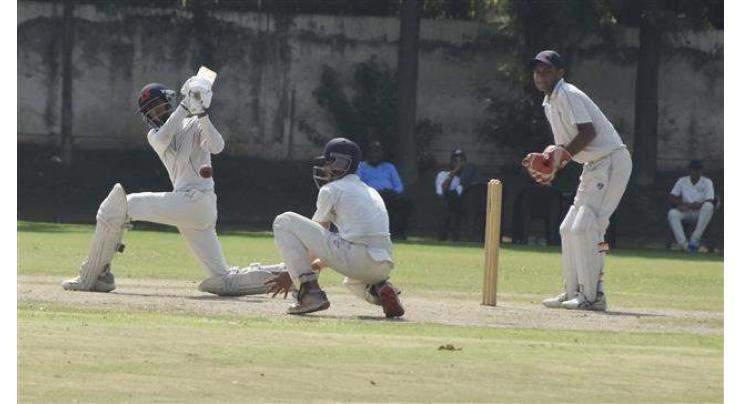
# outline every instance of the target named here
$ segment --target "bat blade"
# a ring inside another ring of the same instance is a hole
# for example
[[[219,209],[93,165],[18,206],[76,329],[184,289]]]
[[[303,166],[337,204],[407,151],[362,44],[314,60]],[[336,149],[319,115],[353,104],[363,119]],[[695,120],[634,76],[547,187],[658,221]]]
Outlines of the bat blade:
[[[217,76],[216,72],[204,66],[201,66],[198,71],[197,76],[206,80],[211,83],[212,86],[215,81]]]

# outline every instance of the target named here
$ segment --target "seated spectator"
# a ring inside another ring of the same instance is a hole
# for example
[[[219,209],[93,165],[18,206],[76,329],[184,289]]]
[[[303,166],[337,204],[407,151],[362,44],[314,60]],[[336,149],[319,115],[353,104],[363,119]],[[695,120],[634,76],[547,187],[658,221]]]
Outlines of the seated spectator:
[[[369,186],[377,190],[384,201],[389,215],[391,238],[405,240],[407,236],[406,234],[408,219],[411,209],[411,204],[404,194],[404,187],[401,179],[395,167],[392,163],[383,160],[383,148],[379,141],[374,141],[369,144],[366,160],[361,162],[358,168],[358,174],[361,180]]]
[[[436,194],[443,200],[444,210],[440,227],[439,239],[443,241],[447,239],[450,234],[453,241],[457,241],[459,238],[461,222],[466,213],[462,203],[462,197],[465,190],[472,184],[475,179],[477,168],[472,164],[468,163],[465,153],[460,149],[455,149],[451,156],[449,170],[440,171],[437,176],[435,182],[435,186]]]
[[[713,183],[709,178],[702,176],[703,165],[699,160],[692,160],[689,165],[689,175],[679,178],[669,195],[669,203],[673,206],[668,213],[668,222],[676,240],[680,247],[689,252],[695,252],[699,249],[702,236],[713,214],[715,197]],[[683,226],[684,222],[696,225],[689,241],[687,241]]]

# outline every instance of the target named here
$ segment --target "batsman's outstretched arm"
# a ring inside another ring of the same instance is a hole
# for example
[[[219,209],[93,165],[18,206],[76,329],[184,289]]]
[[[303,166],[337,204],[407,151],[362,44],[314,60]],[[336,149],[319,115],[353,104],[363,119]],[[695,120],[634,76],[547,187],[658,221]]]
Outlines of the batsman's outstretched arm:
[[[182,106],[178,106],[167,120],[159,129],[149,131],[148,138],[149,142],[158,153],[164,152],[170,144],[175,134],[182,126],[182,122],[187,115],[187,111]]]
[[[207,115],[198,118],[198,122],[201,134],[201,141],[200,146],[206,151],[212,154],[219,154],[224,148],[225,143],[222,136],[212,123]]]

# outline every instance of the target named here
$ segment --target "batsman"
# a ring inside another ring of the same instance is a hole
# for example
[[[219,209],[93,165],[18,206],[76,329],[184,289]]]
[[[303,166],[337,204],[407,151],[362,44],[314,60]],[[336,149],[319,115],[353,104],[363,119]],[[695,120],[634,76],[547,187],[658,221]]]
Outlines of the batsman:
[[[224,296],[233,296],[264,293],[266,288],[262,283],[272,275],[271,269],[278,271],[284,270],[284,266],[265,267],[253,263],[247,271],[228,267],[216,233],[217,203],[211,166],[211,155],[221,153],[225,144],[222,136],[210,120],[208,112],[212,97],[212,85],[216,74],[205,68],[205,73],[190,77],[181,88],[182,98],[178,105],[176,93],[159,83],[146,84],[138,96],[138,111],[150,128],[147,135],[148,142],[164,164],[174,189],[169,192],[147,192],[127,194],[121,184],[116,184],[98,209],[96,226],[88,255],[80,268],[78,277],[62,282],[63,289],[77,291],[110,292],[116,287],[111,265],[115,253],[123,249],[122,239],[131,221],[144,221],[175,226],[208,276],[198,287],[201,291]]]
[[[556,297],[543,300],[543,305],[549,308],[560,308],[605,311],[607,307],[603,281],[605,254],[608,249],[604,237],[610,217],[617,207],[625,191],[632,169],[632,161],[629,153],[616,130],[599,108],[584,92],[564,80],[565,62],[555,50],[543,50],[530,61],[535,87],[545,94],[542,105],[554,137],[555,145],[550,145],[541,153],[529,153],[522,162],[529,173],[538,183],[549,184],[560,170],[572,160],[584,165],[573,204],[569,209],[560,227],[562,243],[562,267],[565,291]]]

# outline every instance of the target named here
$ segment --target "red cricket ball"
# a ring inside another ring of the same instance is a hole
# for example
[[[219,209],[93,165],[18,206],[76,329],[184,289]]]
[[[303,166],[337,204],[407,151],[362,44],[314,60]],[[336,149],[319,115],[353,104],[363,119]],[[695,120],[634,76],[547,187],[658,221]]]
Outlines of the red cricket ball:
[[[204,178],[209,178],[213,176],[213,168],[208,165],[204,165],[200,167],[199,172],[200,176]]]

